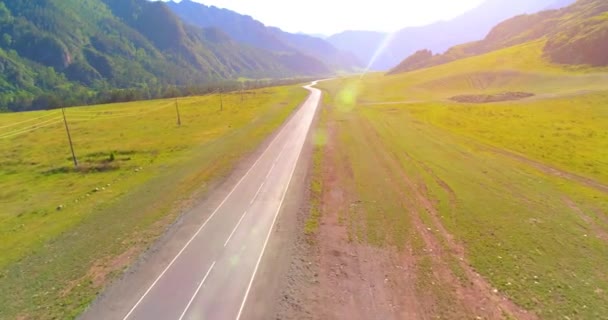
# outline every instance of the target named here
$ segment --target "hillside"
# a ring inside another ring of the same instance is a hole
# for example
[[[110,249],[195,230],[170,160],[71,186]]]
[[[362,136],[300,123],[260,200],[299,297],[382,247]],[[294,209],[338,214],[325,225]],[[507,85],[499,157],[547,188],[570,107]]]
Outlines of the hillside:
[[[345,77],[320,83],[325,93],[323,116],[316,131],[324,133],[322,142],[315,146],[310,217],[306,231],[314,247],[301,265],[318,258],[315,282],[302,279],[303,293],[292,301],[315,297],[308,310],[329,310],[318,318],[330,318],[334,314],[357,314],[362,318],[403,319],[522,319],[603,319],[608,312],[608,295],[602,294],[608,286],[606,275],[608,247],[608,131],[608,68],[555,64],[544,55],[548,41],[542,38],[433,67],[392,75],[372,73],[356,77]],[[539,20],[514,23],[511,32],[526,35],[545,28],[557,34],[569,34],[568,42],[584,41],[600,30],[602,15],[596,15],[606,0],[578,2],[579,9],[546,21],[562,25],[558,28]],[[600,57],[607,52],[604,39],[592,50],[576,44],[577,54],[566,57]],[[507,44],[518,37],[494,32],[494,42]],[[432,53],[423,51],[410,58],[411,63],[422,61]],[[369,301],[366,289],[372,287],[377,300]],[[335,274],[335,265],[343,266],[343,274]],[[345,285],[342,275],[347,274],[349,280]],[[596,50],[597,56],[586,55]]]
[[[314,57],[325,63],[331,69],[339,71],[356,71],[364,66],[362,64],[353,53],[345,51],[341,51],[337,49],[327,41],[316,37],[303,34],[294,34],[286,32],[278,28],[271,27],[270,30],[276,37],[292,48],[307,55]]]
[[[178,99],[182,125],[176,125],[175,98],[70,108],[66,110],[79,167],[73,168],[66,142],[60,110],[53,110],[0,114],[0,194],[2,203],[0,213],[0,308],[0,319],[123,319],[124,315],[91,317],[79,316],[95,298],[123,276],[125,270],[167,230],[171,230],[175,222],[186,216],[185,211],[194,206],[187,199],[198,199],[204,194],[210,194],[241,162],[254,154],[306,98],[307,92],[298,85],[266,88],[241,92],[184,97]],[[192,211],[196,217],[207,218]]]
[[[251,17],[229,10],[206,5],[188,0],[178,2],[167,2],[170,9],[188,23],[204,28],[217,28],[224,31],[238,42],[259,48],[275,52],[289,53],[307,60],[315,59],[317,63],[321,63],[334,70],[340,70],[353,71],[362,66],[354,55],[337,49],[328,42],[320,38],[303,34],[294,34],[285,32],[278,28],[268,27]]]
[[[49,0],[30,2],[7,0],[0,3],[0,70],[0,108],[14,111],[47,108],[99,101],[104,101],[100,94],[117,89],[135,88],[144,96],[157,96],[164,87],[179,85],[190,85],[240,77],[260,78],[326,74],[330,71],[322,63],[291,53],[278,54],[238,43],[218,29],[201,29],[183,23],[164,3],[141,0]]]
[[[429,49],[435,52],[443,52],[454,45],[482,39],[499,22],[517,15],[525,13],[534,13],[550,7],[560,7],[574,2],[574,0],[539,0],[535,1],[523,0],[506,1],[502,0],[486,0],[480,6],[449,21],[441,21],[425,26],[404,28],[392,34],[376,35],[370,39],[368,32],[361,32],[353,31],[333,36],[327,39],[338,48],[354,52],[365,64],[371,62],[371,70],[388,70],[398,64],[403,58],[421,49]],[[388,40],[384,48],[378,54],[374,61],[371,60],[387,38]],[[369,41],[360,41],[360,39],[368,39]],[[360,49],[363,42],[365,47]]]
[[[553,63],[577,65],[604,66],[608,65],[608,57],[605,53],[608,49],[608,3],[600,0],[580,0],[569,7],[558,10],[545,11],[532,15],[521,15],[502,22],[493,29],[484,40],[453,47],[444,54],[435,55],[429,50],[421,50],[406,59],[391,71],[391,73],[400,73],[446,63],[456,60],[544,38],[548,39],[542,53]]]

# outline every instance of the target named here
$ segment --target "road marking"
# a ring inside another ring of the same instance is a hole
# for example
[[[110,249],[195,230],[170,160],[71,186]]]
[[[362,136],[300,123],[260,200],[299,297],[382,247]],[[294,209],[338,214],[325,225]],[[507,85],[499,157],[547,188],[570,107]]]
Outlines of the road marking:
[[[130,316],[158,282],[171,267],[175,262],[181,255],[190,244],[198,235],[204,228],[207,224],[215,215],[219,210],[231,196],[240,185],[249,175],[278,139],[285,132],[285,128],[287,128],[291,122],[291,120],[295,118],[295,115],[283,127],[252,166],[245,174],[237,183],[231,191],[223,200],[219,205],[203,224],[172,260],[162,272],[155,280],[140,298],[123,319],[124,320],[128,319]]]
[[[249,205],[251,206],[254,202],[258,196],[261,190],[265,184],[266,182],[266,180],[262,182],[260,186],[256,192],[254,196],[251,200]]]
[[[254,196],[250,202],[249,206],[253,205],[253,204],[258,197],[263,187],[266,183],[269,176],[275,166],[274,163],[273,165],[269,171],[265,179],[262,183]],[[242,216],[226,241],[224,245],[225,248],[231,239],[243,220],[248,211],[247,209]],[[286,148],[286,144],[281,150],[277,157],[277,159],[279,159],[283,153]],[[275,159],[275,164],[276,164],[277,161]]]
[[[272,172],[272,171],[276,165],[277,162],[275,161],[272,166],[268,173],[267,174],[265,179],[268,179],[270,175]]]
[[[196,296],[197,296],[205,281],[216,263],[216,261],[214,261],[201,281],[195,292],[191,298],[183,312],[179,318],[179,320],[182,320],[189,309]]]
[[[279,160],[283,154],[283,153],[287,147],[287,142],[281,149],[281,151],[277,156],[277,158],[272,162],[272,166],[266,175],[266,178],[264,178],[264,182],[265,184],[267,180],[268,182],[268,178],[274,169],[274,167],[276,167]]]
[[[284,152],[288,144],[285,144],[273,162],[273,163],[265,178],[264,183],[267,182],[268,179],[270,175],[274,169],[280,158]]]
[[[241,316],[254,280],[256,275],[263,256],[265,252],[268,242],[277,219],[279,213],[281,209],[294,174],[302,152],[304,148],[304,145],[312,124],[312,120],[308,127],[305,131],[304,140],[294,163],[290,177],[282,196],[282,197],[276,212],[270,229],[265,240],[264,245],[261,252],[255,267],[244,297],[240,307],[237,315],[236,320],[239,320]],[[314,96],[313,91],[311,91],[311,95],[307,101]],[[318,109],[318,103],[316,107]],[[316,108],[315,111],[316,114]]]
[[[245,211],[239,220],[237,224],[234,228],[233,230],[227,239],[224,244],[224,247],[226,247],[229,242],[236,231],[244,218],[248,212],[249,211]]]

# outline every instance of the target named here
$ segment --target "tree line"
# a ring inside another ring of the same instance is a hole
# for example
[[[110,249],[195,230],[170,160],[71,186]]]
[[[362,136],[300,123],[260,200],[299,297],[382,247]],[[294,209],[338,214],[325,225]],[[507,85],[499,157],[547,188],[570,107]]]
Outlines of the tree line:
[[[69,90],[61,90],[54,92],[46,92],[34,97],[30,95],[18,95],[14,96],[0,95],[0,112],[14,112],[55,109],[65,107],[135,101],[210,94],[222,92],[224,93],[257,89],[267,87],[289,85],[308,82],[314,80],[306,78],[292,78],[290,79],[256,80],[240,81],[226,81],[194,85],[179,86],[175,85],[166,85],[154,87],[119,89],[112,89],[95,92],[83,87],[73,87]]]

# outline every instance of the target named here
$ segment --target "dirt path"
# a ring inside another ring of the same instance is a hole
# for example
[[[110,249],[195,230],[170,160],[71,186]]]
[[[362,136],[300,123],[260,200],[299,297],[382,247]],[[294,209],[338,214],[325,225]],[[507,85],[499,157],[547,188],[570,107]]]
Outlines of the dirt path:
[[[484,279],[467,263],[465,248],[447,230],[442,224],[434,202],[430,196],[427,185],[422,179],[410,176],[404,172],[395,155],[388,153],[386,147],[378,146],[378,142],[383,140],[379,137],[375,136],[368,141],[368,145],[375,147],[372,153],[376,156],[376,162],[384,167],[387,175],[397,175],[401,181],[392,186],[405,200],[405,205],[417,233],[422,238],[424,245],[424,251],[432,262],[432,276],[435,280],[431,284],[440,283],[443,288],[450,291],[451,306],[446,310],[433,310],[443,312],[450,318],[459,318],[473,315],[487,319],[498,319],[503,318],[507,315],[519,319],[535,319],[536,317],[514,304],[495,289]],[[413,158],[406,152],[402,150],[400,154],[432,177],[439,186],[448,193],[450,201],[450,207],[454,210],[457,203],[457,196],[451,187],[437,176],[429,167]],[[365,122],[360,125],[368,135],[376,135],[374,129]],[[430,218],[430,222],[424,223],[420,212],[426,212]],[[451,264],[456,265],[461,274],[457,274]]]
[[[318,319],[415,319],[421,317],[420,302],[416,295],[414,273],[405,271],[415,267],[410,263],[411,259],[404,260],[401,254],[393,250],[387,250],[352,241],[348,226],[343,223],[344,217],[349,211],[358,210],[356,206],[357,201],[349,187],[353,178],[351,170],[347,165],[341,166],[335,165],[339,163],[349,163],[335,149],[336,136],[335,128],[330,127],[330,144],[326,150],[326,164],[324,174],[322,205],[323,218],[316,240],[318,250],[319,278],[317,289],[325,303],[317,306]]]
[[[608,185],[602,183],[593,179],[586,177],[573,173],[558,169],[552,166],[544,164],[540,162],[533,160],[521,155],[506,150],[493,147],[488,147],[491,151],[508,157],[529,165],[546,174],[570,180],[605,193],[608,193]]]
[[[596,224],[591,217],[586,214],[569,198],[565,197],[563,200],[569,208],[577,214],[577,216],[581,218],[587,225],[591,227],[591,229],[596,237],[604,241],[608,242],[608,234],[605,230],[598,226]],[[606,215],[599,214],[600,218],[601,217]]]
[[[465,248],[442,225],[436,205],[429,195],[428,187],[420,177],[413,177],[406,174],[396,156],[387,151],[371,126],[364,121],[358,120],[354,126],[361,129],[362,135],[357,137],[369,148],[368,161],[378,167],[378,174],[387,179],[387,191],[395,194],[404,214],[411,220],[411,238],[402,250],[391,244],[384,246],[372,246],[353,235],[353,224],[365,223],[359,219],[366,214],[355,187],[357,183],[350,155],[341,148],[339,138],[342,122],[331,122],[327,124],[328,144],[325,148],[322,168],[321,217],[318,232],[308,239],[303,257],[292,266],[293,272],[300,275],[291,278],[278,319],[506,319],[510,317],[520,319],[536,319],[535,315],[528,312],[513,303],[481,277],[467,262]],[[434,179],[436,183],[448,193],[453,208],[458,205],[457,196],[450,186],[428,167],[405,154],[409,160]],[[422,211],[430,217],[430,221],[422,217]],[[417,247],[414,239],[419,239],[422,247]]]

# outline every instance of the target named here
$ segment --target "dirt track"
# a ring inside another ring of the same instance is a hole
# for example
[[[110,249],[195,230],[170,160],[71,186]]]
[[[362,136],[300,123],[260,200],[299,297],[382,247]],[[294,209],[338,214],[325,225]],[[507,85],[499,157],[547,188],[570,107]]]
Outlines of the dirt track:
[[[331,121],[328,125],[329,142],[325,149],[322,169],[321,220],[318,232],[310,238],[299,236],[298,253],[293,259],[277,318],[288,319],[430,319],[438,318],[457,319],[467,318],[498,319],[514,316],[519,319],[537,319],[534,315],[527,312],[512,303],[473,270],[466,261],[466,253],[463,246],[456,241],[441,224],[435,205],[422,181],[409,177],[382,146],[367,140],[371,155],[375,155],[375,161],[385,174],[393,175],[397,177],[389,187],[393,192],[401,194],[403,214],[410,215],[416,237],[421,240],[422,249],[417,249],[413,243],[408,243],[403,251],[393,247],[376,247],[354,239],[343,215],[359,210],[360,202],[353,187],[354,179],[349,160],[337,149],[339,124]],[[422,222],[420,210],[426,211],[431,216],[433,228]],[[447,192],[451,192],[450,186],[432,173],[429,168],[425,168]],[[358,127],[368,135],[374,135],[374,130],[363,123],[357,123]],[[420,273],[422,266],[430,263],[430,274]],[[450,264],[458,265],[464,274],[455,274]]]

